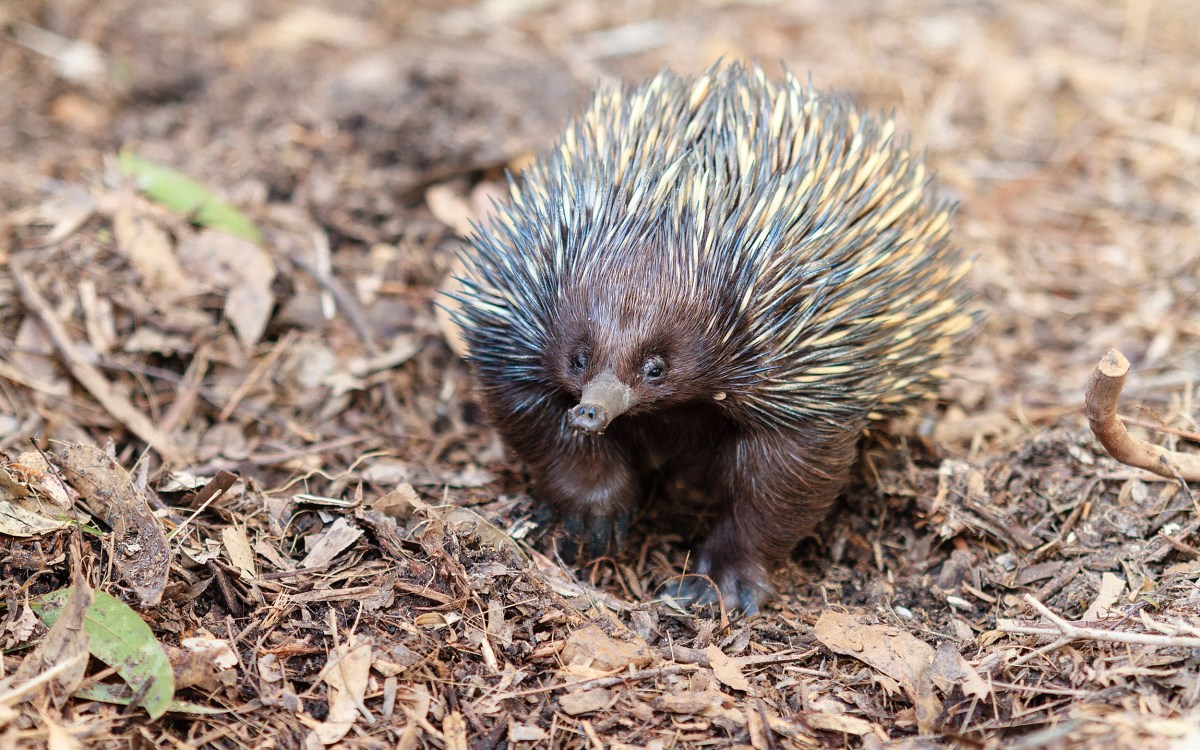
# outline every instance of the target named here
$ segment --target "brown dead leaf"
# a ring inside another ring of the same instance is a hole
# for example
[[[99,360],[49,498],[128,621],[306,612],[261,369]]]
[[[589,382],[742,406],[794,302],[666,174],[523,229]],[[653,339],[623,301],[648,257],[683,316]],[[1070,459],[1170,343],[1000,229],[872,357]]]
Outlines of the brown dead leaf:
[[[560,697],[559,704],[563,711],[569,715],[574,716],[601,711],[610,707],[616,701],[617,695],[611,690],[598,688],[565,693]]]
[[[84,616],[93,599],[93,594],[84,577],[77,573],[74,577],[73,589],[54,625],[34,650],[24,658],[13,677],[16,683],[24,683],[57,667],[58,672],[50,681],[51,688],[50,696],[56,706],[62,707],[82,682],[88,665],[89,639],[84,629]]]
[[[412,684],[397,690],[397,703],[409,721],[410,725],[416,725],[435,735],[438,731],[427,718],[432,706],[433,699],[426,687],[418,684]]]
[[[465,718],[459,710],[450,711],[443,719],[442,731],[447,750],[469,750]]]
[[[752,688],[737,662],[722,652],[719,647],[714,644],[710,644],[705,651],[706,656],[718,681],[730,688],[745,692],[750,692]]]
[[[12,461],[0,468],[0,498],[17,499],[35,496],[40,500],[51,503],[60,511],[69,511],[77,497],[51,469],[43,453],[30,451],[19,455]]]
[[[549,737],[548,733],[542,728],[532,724],[525,724],[517,723],[510,718],[508,726],[508,736],[507,738],[509,742],[539,742],[547,740]]]
[[[47,750],[80,750],[84,747],[73,733],[53,719],[46,720],[47,744]]]
[[[30,454],[19,456],[16,460],[0,466],[0,534],[15,537],[30,537],[44,535],[68,526],[71,522],[69,514],[64,512],[72,504],[59,479],[47,471],[45,463],[40,454]]]
[[[34,315],[27,315],[22,319],[18,328],[12,351],[6,355],[23,376],[20,380],[48,395],[64,396],[70,392],[70,387],[67,381],[62,375],[54,359],[55,348],[43,324]]]
[[[275,267],[269,255],[257,244],[220,230],[204,230],[179,248],[179,257],[183,266],[192,277],[209,288],[225,292],[224,312],[243,347],[248,350],[259,341],[265,329],[275,302],[271,287],[275,277]]]
[[[268,653],[259,655],[256,661],[256,666],[259,678],[267,683],[277,683],[283,680],[286,674],[278,656],[276,654]]]
[[[938,646],[930,672],[930,676],[933,682],[943,694],[947,694],[957,684],[965,695],[982,699],[991,693],[991,689],[975,669],[961,655],[953,642],[945,641]]]
[[[171,554],[161,522],[152,512],[145,492],[137,487],[128,473],[111,457],[101,450],[92,446],[74,444],[65,447],[52,457],[69,484],[77,490],[93,513],[113,529],[113,562],[122,577],[136,592],[143,606],[154,606],[160,601],[169,573]]]
[[[274,297],[270,290],[273,273],[269,277],[257,276],[248,277],[231,288],[226,299],[224,312],[243,346],[246,350],[251,349],[261,338],[269,321],[271,311],[274,305]]]
[[[692,716],[727,716],[741,724],[745,718],[737,712],[728,709],[736,702],[729,696],[711,687],[705,690],[683,690],[673,693],[665,693],[654,700],[654,706],[671,713]]]
[[[402,482],[392,490],[369,504],[370,509],[377,511],[400,522],[406,522],[416,510],[428,510],[429,506],[420,497],[410,483]]]
[[[952,686],[960,681],[962,676],[960,668],[960,656],[957,649],[951,641],[946,641],[938,645],[930,669],[930,676],[936,686],[943,694],[948,693]]]
[[[68,185],[37,207],[37,222],[53,225],[51,229],[42,240],[43,245],[55,245],[71,235],[83,225],[96,211],[97,205],[92,193],[84,185]]]
[[[460,534],[464,533],[472,533],[478,538],[481,544],[498,551],[505,551],[515,559],[528,559],[522,549],[508,534],[470,508],[454,507],[447,512],[444,521],[447,527]]]
[[[43,536],[70,526],[70,521],[45,512],[37,508],[38,502],[0,500],[0,534],[22,538]]]
[[[360,717],[370,724],[373,720],[363,701],[368,684],[372,657],[372,648],[369,641],[357,635],[353,635],[333,651],[322,677],[329,688],[328,712],[324,721],[312,725],[314,732],[323,744],[330,745],[342,740]]]
[[[20,608],[20,614],[14,617],[10,615],[10,621],[6,626],[5,630],[14,639],[17,644],[22,644],[29,640],[40,621],[32,608],[25,604]]]
[[[652,652],[644,640],[632,635],[630,641],[622,641],[608,636],[598,625],[590,624],[574,631],[567,640],[562,652],[562,658],[565,663],[586,664],[595,669],[609,672],[620,671],[630,666],[641,667],[650,663]]]
[[[426,205],[434,217],[453,230],[461,237],[467,237],[472,231],[471,222],[474,217],[471,205],[466,195],[454,187],[453,183],[443,183],[430,186],[425,193]]]
[[[964,695],[982,700],[986,698],[992,694],[992,688],[989,682],[984,679],[972,665],[960,657],[960,668],[962,672],[962,688]]]
[[[1102,617],[1110,612],[1126,588],[1126,583],[1125,579],[1111,572],[1105,572],[1102,576],[1098,592],[1095,598],[1080,618],[1082,620],[1092,620]]]
[[[247,580],[253,580],[256,576],[256,569],[253,550],[243,527],[232,525],[221,529],[221,540],[232,566],[242,572]]]
[[[300,563],[300,567],[324,567],[355,542],[364,534],[363,530],[352,525],[346,517],[340,517],[322,532],[310,551]]]
[[[854,615],[827,610],[823,612],[814,629],[816,638],[830,650],[859,660],[897,681],[912,701],[917,711],[918,724],[922,731],[927,731],[941,711],[941,704],[933,694],[930,673],[935,653],[931,647],[905,631],[889,626],[864,622]]]
[[[113,217],[113,231],[117,248],[137,271],[143,282],[143,290],[160,301],[168,301],[186,292],[190,286],[188,275],[177,257],[169,234],[158,222],[154,214],[142,199],[129,190],[120,196],[119,204]]]
[[[874,731],[872,723],[860,717],[842,713],[820,712],[805,715],[804,718],[807,724],[814,729],[837,732],[859,736],[866,736]]]
[[[227,641],[209,636],[199,636],[182,639],[180,648],[164,644],[164,648],[170,661],[175,679],[175,686],[177,690],[189,687],[196,687],[208,691],[214,691],[233,684],[236,680],[237,675],[234,669],[238,662],[237,656]]]

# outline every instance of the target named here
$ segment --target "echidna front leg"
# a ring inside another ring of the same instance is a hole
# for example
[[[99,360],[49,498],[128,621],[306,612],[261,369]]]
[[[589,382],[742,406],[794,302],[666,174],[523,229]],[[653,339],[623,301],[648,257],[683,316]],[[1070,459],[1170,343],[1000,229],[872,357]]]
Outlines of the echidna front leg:
[[[714,484],[721,489],[723,512],[703,546],[696,571],[717,583],[726,606],[752,614],[772,592],[770,573],[827,514],[846,485],[857,453],[857,430],[829,431],[825,427],[771,434],[743,434],[733,437],[722,449],[715,467]],[[716,601],[716,593],[704,578],[689,578],[681,589],[681,597],[696,604]]]
[[[550,507],[559,518],[571,544],[560,548],[568,561],[583,561],[614,552],[625,543],[632,510],[641,494],[641,483],[628,458],[618,445],[604,436],[563,435],[552,448],[525,457],[533,475],[535,496]]]

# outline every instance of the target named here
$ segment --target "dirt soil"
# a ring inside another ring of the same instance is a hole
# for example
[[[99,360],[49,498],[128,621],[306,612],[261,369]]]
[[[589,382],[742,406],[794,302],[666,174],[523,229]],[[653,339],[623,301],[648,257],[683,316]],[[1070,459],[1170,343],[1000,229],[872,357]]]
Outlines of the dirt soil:
[[[440,0],[366,2],[34,0],[0,4],[0,511],[0,746],[497,748],[704,747],[1200,747],[1200,485],[1117,464],[1092,436],[1081,408],[1089,372],[1110,346],[1133,361],[1120,410],[1134,434],[1193,457],[1200,441],[1200,6],[1192,0],[946,2]],[[684,509],[656,507],[637,522],[625,551],[577,570],[560,562],[530,500],[524,472],[483,421],[466,367],[448,347],[433,306],[468,222],[604,79],[638,80],[664,67],[697,74],[721,56],[787,67],[872,109],[892,111],[957,202],[956,240],[979,259],[972,279],[987,317],[944,390],[938,414],[876,438],[842,507],[776,576],[782,595],[754,617],[677,610],[667,596],[687,566],[692,526]],[[144,662],[103,655],[95,606],[114,601],[145,626],[150,650],[168,655],[175,680],[138,678]],[[131,163],[164,165],[188,177],[212,205],[172,210]],[[44,595],[71,587],[77,594],[51,629]],[[228,231],[230,211],[253,222],[241,239]]]

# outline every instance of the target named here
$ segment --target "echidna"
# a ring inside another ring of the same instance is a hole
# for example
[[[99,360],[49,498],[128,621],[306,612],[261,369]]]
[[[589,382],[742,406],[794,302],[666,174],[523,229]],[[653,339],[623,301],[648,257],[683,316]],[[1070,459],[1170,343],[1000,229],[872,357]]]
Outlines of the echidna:
[[[696,569],[717,584],[727,604],[752,612],[771,591],[769,573],[826,514],[847,482],[866,425],[934,395],[942,365],[972,322],[963,278],[970,264],[948,238],[951,206],[933,193],[923,164],[896,135],[893,121],[859,113],[845,98],[819,93],[789,74],[773,81],[759,68],[720,63],[695,80],[663,72],[637,88],[603,87],[584,114],[570,123],[560,141],[511,183],[511,202],[473,236],[456,314],[487,414],[509,446],[530,466],[535,496],[558,512],[594,555],[623,534],[630,512],[656,472],[680,470],[703,479],[699,489],[719,501],[719,517],[701,551]],[[682,588],[685,600],[712,601],[716,596],[704,579],[692,579]]]

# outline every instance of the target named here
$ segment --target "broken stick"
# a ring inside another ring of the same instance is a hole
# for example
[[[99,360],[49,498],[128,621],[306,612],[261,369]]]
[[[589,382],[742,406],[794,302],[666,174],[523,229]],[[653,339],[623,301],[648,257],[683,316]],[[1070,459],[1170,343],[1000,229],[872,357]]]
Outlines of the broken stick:
[[[1172,451],[1131,436],[1117,414],[1118,401],[1130,366],[1129,361],[1117,350],[1109,349],[1101,358],[1092,372],[1085,396],[1085,412],[1092,430],[1109,454],[1119,462],[1163,476],[1180,478],[1185,481],[1200,481],[1200,454],[1189,454]]]

